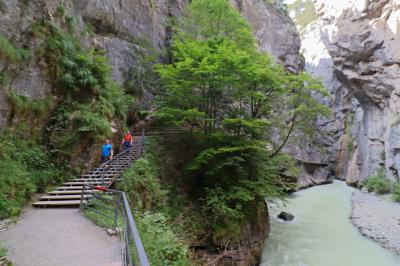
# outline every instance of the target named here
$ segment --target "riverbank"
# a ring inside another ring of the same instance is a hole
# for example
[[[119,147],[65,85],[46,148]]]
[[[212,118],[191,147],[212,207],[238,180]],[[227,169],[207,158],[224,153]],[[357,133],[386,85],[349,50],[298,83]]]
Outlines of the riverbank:
[[[383,247],[392,251],[400,257],[400,204],[387,200],[375,195],[357,190],[354,190],[352,197],[352,206],[351,221],[359,230],[361,234],[377,242]]]
[[[358,266],[375,266],[379,265],[392,266],[400,266],[400,259],[377,243],[361,235],[351,222],[349,218],[351,214],[351,201],[352,193],[355,189],[340,181],[334,181],[332,184],[314,187],[296,192],[290,195],[286,204],[270,205],[271,229],[270,236],[266,239],[261,266],[296,266],[300,265],[309,266],[341,266],[345,265]],[[294,220],[290,222],[280,221],[277,216],[282,210],[295,216]]]

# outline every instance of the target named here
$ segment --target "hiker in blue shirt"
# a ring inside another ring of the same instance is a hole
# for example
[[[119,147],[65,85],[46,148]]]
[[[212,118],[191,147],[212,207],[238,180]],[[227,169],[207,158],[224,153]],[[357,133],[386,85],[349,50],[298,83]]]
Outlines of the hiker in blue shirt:
[[[101,162],[102,164],[112,159],[113,155],[113,147],[109,139],[106,139],[105,144],[103,144],[102,149]]]

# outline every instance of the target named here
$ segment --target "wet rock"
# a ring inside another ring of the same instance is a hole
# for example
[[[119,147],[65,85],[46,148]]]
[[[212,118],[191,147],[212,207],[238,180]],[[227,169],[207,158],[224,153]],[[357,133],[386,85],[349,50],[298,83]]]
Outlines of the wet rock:
[[[295,217],[295,216],[289,213],[285,212],[281,212],[278,216],[279,219],[286,221],[292,221]]]

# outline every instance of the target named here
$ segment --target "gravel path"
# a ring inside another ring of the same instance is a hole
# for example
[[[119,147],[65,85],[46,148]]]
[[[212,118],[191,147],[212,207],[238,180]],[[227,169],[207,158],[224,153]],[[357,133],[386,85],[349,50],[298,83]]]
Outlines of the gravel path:
[[[352,213],[351,218],[352,222],[359,230],[363,235],[376,241],[384,247],[394,252],[398,255],[400,255],[400,204],[386,200],[374,195],[357,190],[353,193],[352,200]]]
[[[119,247],[119,243],[117,238],[108,236],[104,230],[98,227],[81,215],[77,209],[31,209],[23,214],[18,223],[12,225],[6,230],[0,233],[0,240],[4,246],[8,249],[8,258],[12,261],[14,266],[120,266]]]

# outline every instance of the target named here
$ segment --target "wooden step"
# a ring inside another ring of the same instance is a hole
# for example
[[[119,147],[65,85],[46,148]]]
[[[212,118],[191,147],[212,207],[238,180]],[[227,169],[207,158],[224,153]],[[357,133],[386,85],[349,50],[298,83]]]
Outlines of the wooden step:
[[[84,174],[79,177],[89,177],[104,176],[104,177],[116,175],[113,173],[109,173],[109,171],[108,171],[104,173],[100,172],[97,172],[88,174]]]
[[[78,182],[67,182],[62,185],[65,186],[81,186],[85,184],[93,185],[97,185],[103,183],[100,181],[89,181],[90,179],[87,181],[89,182],[82,182],[84,181]]]
[[[82,190],[83,188],[83,186],[60,186],[62,187],[57,187],[57,190]]]
[[[98,192],[91,186],[102,185],[109,186],[115,181],[121,179],[122,172],[138,159],[140,158],[139,149],[139,145],[134,145],[132,149],[127,153],[120,154],[115,156],[114,159],[107,164],[93,169],[78,177],[66,182],[55,190],[47,193],[47,195],[41,197],[39,201],[33,203],[33,207],[66,207],[68,206],[75,207],[79,206],[81,202],[82,190],[85,185],[91,185],[90,187],[86,187],[84,198],[87,199],[94,196],[90,194]],[[86,199],[83,203],[87,204]]]
[[[40,197],[41,202],[43,200],[79,200],[81,199],[81,195],[79,194],[75,194],[77,195],[53,195]],[[88,198],[93,197],[92,195],[84,195],[84,198]]]
[[[110,181],[115,179],[113,178],[103,178],[105,179],[99,178],[77,178],[70,181],[73,182],[77,182],[92,181]]]
[[[38,207],[42,207],[53,206],[51,207],[60,206],[79,206],[81,202],[80,200],[61,200],[57,201],[39,201],[32,204],[33,206]],[[83,201],[84,204],[88,203],[86,202],[88,201]]]
[[[50,195],[74,195],[78,194],[81,195],[82,191],[83,190],[64,190],[66,191],[59,190],[61,191],[52,191],[47,193]],[[97,190],[85,190],[86,193],[93,193]]]

